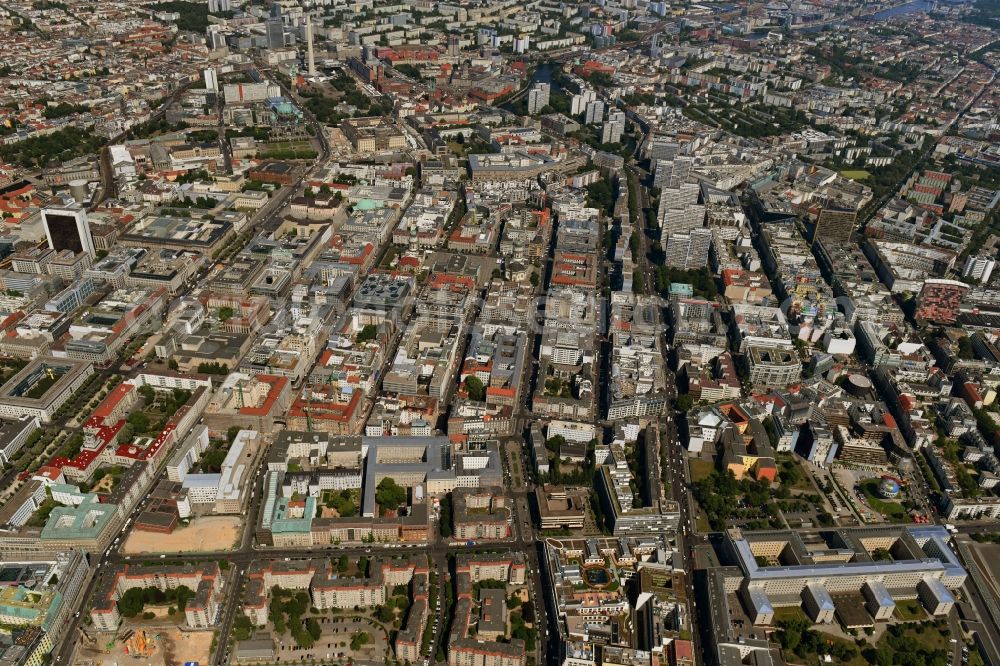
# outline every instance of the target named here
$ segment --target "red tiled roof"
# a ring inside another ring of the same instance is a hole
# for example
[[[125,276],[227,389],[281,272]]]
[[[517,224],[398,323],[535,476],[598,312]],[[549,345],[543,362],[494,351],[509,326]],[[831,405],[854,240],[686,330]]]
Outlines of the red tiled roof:
[[[95,419],[103,419],[113,412],[120,402],[133,390],[135,390],[135,386],[129,382],[123,382],[114,388],[94,411],[92,417],[88,420],[88,424]]]
[[[60,468],[48,466],[44,466],[35,471],[35,476],[37,476],[52,480],[58,478],[62,473]]]
[[[239,410],[241,415],[254,416],[263,416],[269,414],[279,396],[288,383],[288,378],[271,375],[257,375],[256,379],[261,382],[269,385],[270,389],[268,393],[260,407],[244,407]]]
[[[67,458],[60,456],[55,457],[49,461],[48,466],[55,467],[61,469],[68,467],[81,470],[85,470],[89,467],[105,448],[105,444],[103,443],[95,450],[84,450],[80,452],[71,460]]]
[[[308,417],[312,419],[340,421],[349,421],[352,417],[361,400],[362,392],[357,390],[352,393],[349,403],[337,403],[321,401],[307,401],[300,398],[295,401],[289,411],[289,416],[303,418]]]
[[[0,330],[12,329],[17,322],[23,319],[28,315],[23,311],[19,310],[10,314],[0,322]],[[11,334],[16,335],[16,331],[11,331]]]
[[[692,642],[687,640],[676,639],[672,642],[674,657],[677,660],[693,660],[693,646]]]

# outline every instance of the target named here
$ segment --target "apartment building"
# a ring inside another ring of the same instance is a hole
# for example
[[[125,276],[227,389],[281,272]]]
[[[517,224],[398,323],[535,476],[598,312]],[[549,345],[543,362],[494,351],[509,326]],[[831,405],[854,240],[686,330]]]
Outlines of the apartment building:
[[[956,321],[963,298],[970,291],[971,287],[965,283],[946,279],[926,279],[917,297],[917,305],[915,316],[918,320],[923,320],[940,324],[951,324]]]
[[[96,601],[90,612],[94,626],[100,630],[112,632],[117,630],[121,623],[121,617],[117,608],[117,601],[129,590],[135,588],[155,588],[163,591],[184,586],[193,591],[195,595],[186,603],[185,618],[188,627],[195,629],[207,629],[216,623],[224,580],[216,562],[207,562],[195,565],[136,567],[126,564],[105,576],[101,586],[95,594]]]
[[[481,626],[487,627],[488,633],[483,637],[468,635],[473,611],[472,603],[474,584],[487,579],[503,581],[510,585],[521,586],[525,584],[527,570],[522,552],[500,555],[483,554],[473,555],[459,555],[456,559],[456,584],[459,601],[456,605],[448,645],[448,666],[525,666],[527,658],[523,640],[513,639],[506,643],[492,641],[506,632],[506,613],[501,613],[498,598],[493,599],[487,612],[486,623]]]
[[[500,540],[508,538],[511,532],[510,524],[511,514],[501,488],[456,489],[452,495],[453,510],[452,517],[455,537],[460,540]]]
[[[308,590],[313,606],[321,610],[332,609],[371,608],[385,603],[395,587],[401,585],[411,587],[411,598],[426,601],[429,569],[424,559],[412,559],[371,562],[368,577],[345,577],[335,572],[327,559],[284,561],[256,561],[249,567],[247,588],[243,611],[256,626],[264,626],[267,622],[268,594],[274,586],[295,590]]]

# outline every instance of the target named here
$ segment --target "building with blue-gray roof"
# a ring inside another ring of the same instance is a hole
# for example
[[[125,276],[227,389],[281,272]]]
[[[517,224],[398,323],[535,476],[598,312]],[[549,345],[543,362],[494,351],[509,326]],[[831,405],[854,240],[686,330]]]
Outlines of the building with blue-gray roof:
[[[816,623],[831,624],[835,618],[836,607],[833,599],[824,586],[815,583],[811,583],[806,585],[802,593],[803,606],[808,616]]]
[[[429,515],[425,495],[440,496],[457,489],[501,486],[503,477],[499,451],[496,442],[456,443],[444,436],[411,437],[405,436],[369,437],[283,431],[268,451],[263,503],[257,537],[259,542],[277,546],[290,546],[403,540],[417,543],[427,541]],[[401,512],[392,507],[382,512],[375,499],[379,483],[388,478],[412,492],[412,499]],[[330,515],[327,491],[339,493],[359,489],[357,516]],[[290,471],[293,461],[296,471]]]
[[[775,607],[802,606],[815,622],[831,622],[843,598],[860,594],[865,598],[865,608],[874,619],[883,619],[891,615],[896,599],[920,599],[931,614],[944,612],[954,600],[950,592],[965,583],[966,572],[947,543],[949,536],[946,530],[937,526],[888,527],[830,530],[813,532],[769,531],[745,533],[735,528],[727,531],[724,550],[735,566],[726,569],[725,586],[727,594],[737,593],[754,624],[770,624]]]
[[[918,596],[930,615],[935,616],[945,616],[950,612],[955,603],[955,598],[941,580],[936,578],[926,577],[917,585]]]
[[[865,599],[865,608],[875,621],[886,620],[892,617],[896,605],[894,600],[888,590],[883,583],[874,580],[866,582],[862,589],[862,594]]]

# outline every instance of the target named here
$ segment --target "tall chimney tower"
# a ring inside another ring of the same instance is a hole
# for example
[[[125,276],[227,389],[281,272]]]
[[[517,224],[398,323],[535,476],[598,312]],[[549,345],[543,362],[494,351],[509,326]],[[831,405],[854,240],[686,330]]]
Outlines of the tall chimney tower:
[[[314,53],[314,46],[313,31],[311,21],[311,16],[306,16],[306,24],[307,58],[307,64],[308,74],[311,76],[315,76],[317,72],[316,71]]]

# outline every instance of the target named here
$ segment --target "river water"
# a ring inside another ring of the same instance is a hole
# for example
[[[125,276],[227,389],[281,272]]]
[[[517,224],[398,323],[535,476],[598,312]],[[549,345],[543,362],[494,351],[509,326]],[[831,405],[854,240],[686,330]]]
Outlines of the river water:
[[[882,21],[890,19],[897,16],[915,12],[923,12],[931,10],[935,7],[935,3],[924,0],[914,0],[914,1],[875,13],[873,17],[875,20]]]

